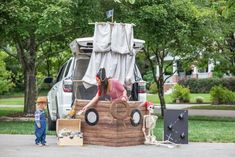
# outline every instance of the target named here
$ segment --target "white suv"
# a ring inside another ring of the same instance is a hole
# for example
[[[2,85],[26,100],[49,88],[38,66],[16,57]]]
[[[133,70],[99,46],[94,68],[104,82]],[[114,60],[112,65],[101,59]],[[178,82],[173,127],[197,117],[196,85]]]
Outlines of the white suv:
[[[57,118],[62,118],[67,115],[71,108],[74,99],[78,98],[79,99],[86,99],[91,100],[95,95],[97,90],[96,86],[86,89],[82,84],[75,81],[82,79],[87,69],[92,51],[93,45],[93,38],[78,38],[73,41],[70,46],[73,52],[73,57],[70,58],[60,69],[57,77],[52,88],[51,89],[48,94],[48,130],[55,130],[56,122]],[[136,82],[139,82],[139,89],[133,88],[134,90],[128,92],[131,96],[132,100],[137,101],[146,101],[146,94],[145,83],[142,78],[137,66],[135,66],[135,78]],[[144,41],[135,39],[134,42],[134,48],[139,49],[143,48]],[[53,79],[47,78],[43,81],[46,83],[51,83]],[[73,50],[75,43],[78,48],[79,49],[75,51]]]

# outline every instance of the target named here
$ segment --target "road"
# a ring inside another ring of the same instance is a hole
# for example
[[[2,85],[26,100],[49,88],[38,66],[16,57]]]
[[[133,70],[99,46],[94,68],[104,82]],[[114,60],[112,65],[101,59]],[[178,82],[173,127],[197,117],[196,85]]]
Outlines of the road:
[[[83,147],[75,146],[58,146],[56,143],[56,136],[48,136],[47,141],[49,145],[44,147],[41,147],[34,145],[34,135],[0,135],[0,157],[46,157],[50,157],[54,156],[59,157],[112,157],[152,157],[156,156],[163,157],[214,157],[212,156],[221,157],[235,157],[235,143],[192,143],[185,145],[180,145],[180,147],[171,149],[163,147],[152,146],[146,145],[142,145],[126,147],[111,147],[91,145],[84,145]]]

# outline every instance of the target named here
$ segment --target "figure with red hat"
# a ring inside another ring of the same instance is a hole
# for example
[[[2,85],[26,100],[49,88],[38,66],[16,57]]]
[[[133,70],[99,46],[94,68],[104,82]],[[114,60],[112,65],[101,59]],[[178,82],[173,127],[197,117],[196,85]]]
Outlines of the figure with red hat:
[[[154,129],[156,126],[156,124],[158,117],[159,116],[153,115],[155,106],[154,105],[153,103],[146,101],[146,102],[142,104],[145,106],[148,111],[148,115],[144,115],[143,120],[143,125],[142,130],[144,134],[145,140],[145,144],[161,146],[164,146],[170,148],[175,148],[173,147],[177,146],[179,146],[174,143],[169,141],[158,141],[156,140],[156,136],[154,134]]]
[[[156,125],[156,122],[158,118],[158,116],[154,115],[152,115],[154,111],[154,104],[150,102],[146,101],[144,104],[144,105],[148,111],[149,114],[148,115],[144,115],[143,120],[143,126],[142,130],[144,134],[145,138],[145,144],[154,144],[156,142],[156,138],[154,134],[154,129]]]
[[[45,111],[44,111],[46,107],[47,102],[47,98],[45,97],[38,97],[37,102],[36,100],[37,106],[37,110],[35,112],[35,137],[36,135],[35,143],[36,145],[45,146],[46,144],[46,118]]]

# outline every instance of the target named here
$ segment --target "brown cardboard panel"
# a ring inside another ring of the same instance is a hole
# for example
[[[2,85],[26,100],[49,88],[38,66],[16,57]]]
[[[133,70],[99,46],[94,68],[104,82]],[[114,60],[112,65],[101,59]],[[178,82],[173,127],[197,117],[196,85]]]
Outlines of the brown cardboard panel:
[[[110,107],[112,102],[108,101],[99,101],[96,105],[91,108],[93,108],[97,111],[99,120],[98,121],[95,125],[89,125],[85,120],[85,114],[83,114],[79,117],[81,120],[81,129],[83,133],[84,139],[84,143],[87,144],[96,144],[100,145],[120,147],[121,146],[130,146],[135,145],[144,144],[144,136],[142,130],[142,126],[143,122],[141,121],[139,125],[135,126],[132,125],[130,117],[131,113],[134,109],[138,109],[140,111],[142,120],[143,116],[147,114],[147,111],[145,107],[141,106],[141,102],[128,102],[129,108],[128,115],[129,115],[126,119],[122,120],[118,120],[114,118],[110,112]],[[81,110],[88,102],[89,104],[89,100],[81,100],[77,99],[74,104],[77,111]],[[114,110],[116,114],[120,114],[121,115],[126,112],[126,107],[123,105],[117,105],[117,106]]]

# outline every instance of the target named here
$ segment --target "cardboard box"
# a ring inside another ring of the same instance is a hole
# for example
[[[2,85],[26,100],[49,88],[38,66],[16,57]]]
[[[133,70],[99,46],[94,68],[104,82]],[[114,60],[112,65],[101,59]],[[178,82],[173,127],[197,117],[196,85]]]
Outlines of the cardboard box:
[[[57,136],[62,129],[66,129],[77,132],[81,132],[81,120],[79,119],[59,119],[57,120],[56,129]],[[65,145],[76,145],[83,146],[83,137],[73,136],[75,137],[66,136],[62,136],[64,137],[58,137],[58,139],[57,144],[62,146]]]

